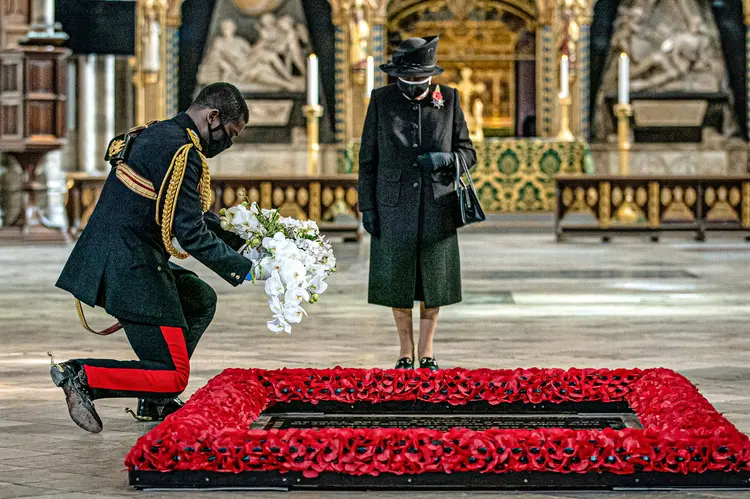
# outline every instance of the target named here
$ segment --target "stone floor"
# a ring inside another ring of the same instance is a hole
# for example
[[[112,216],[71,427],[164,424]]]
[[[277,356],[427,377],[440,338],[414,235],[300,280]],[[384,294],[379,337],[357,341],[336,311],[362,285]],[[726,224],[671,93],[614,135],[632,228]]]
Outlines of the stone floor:
[[[679,370],[695,382],[710,401],[744,432],[750,432],[750,344],[748,340],[750,308],[750,246],[739,237],[713,238],[702,244],[676,237],[655,245],[636,239],[618,239],[606,246],[593,239],[580,239],[557,245],[548,234],[491,234],[470,232],[462,238],[465,302],[442,311],[435,349],[442,366],[509,368],[519,366],[641,367],[662,366]],[[127,486],[122,460],[132,443],[150,427],[133,421],[124,411],[134,400],[97,401],[106,429],[99,435],[85,434],[69,421],[61,392],[49,382],[47,350],[61,360],[74,356],[133,357],[122,333],[101,339],[81,330],[70,297],[52,286],[70,249],[59,247],[4,248],[0,251],[0,499],[16,497],[88,498],[101,497],[236,497],[241,493],[215,492],[136,492]],[[366,305],[367,245],[338,245],[340,271],[330,279],[331,288],[320,303],[309,307],[310,317],[290,335],[275,335],[264,329],[267,312],[262,287],[248,284],[234,290],[194,262],[187,262],[213,284],[220,297],[218,315],[195,354],[188,392],[193,392],[225,367],[363,366],[392,366],[398,351],[389,310]],[[503,497],[543,498],[656,497],[750,497],[750,492],[703,491],[662,493],[507,493]],[[365,494],[292,492],[294,498],[322,497],[351,498]],[[112,321],[99,310],[88,313],[94,327],[104,327]],[[428,498],[434,493],[401,493],[375,494],[381,497]],[[439,497],[497,496],[493,493],[444,493]],[[280,497],[255,492],[254,497]]]

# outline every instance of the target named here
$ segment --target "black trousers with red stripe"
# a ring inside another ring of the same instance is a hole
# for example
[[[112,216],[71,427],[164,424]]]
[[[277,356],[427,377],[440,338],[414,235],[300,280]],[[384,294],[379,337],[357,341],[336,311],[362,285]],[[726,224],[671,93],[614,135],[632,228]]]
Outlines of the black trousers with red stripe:
[[[139,361],[123,361],[104,359],[80,359],[74,360],[84,368],[88,385],[93,399],[120,397],[140,397],[156,400],[177,397],[186,387],[190,372],[190,359],[201,337],[213,318],[216,308],[217,297],[213,289],[195,275],[185,273],[176,277],[176,283],[188,329],[137,323],[120,319],[129,342]]]

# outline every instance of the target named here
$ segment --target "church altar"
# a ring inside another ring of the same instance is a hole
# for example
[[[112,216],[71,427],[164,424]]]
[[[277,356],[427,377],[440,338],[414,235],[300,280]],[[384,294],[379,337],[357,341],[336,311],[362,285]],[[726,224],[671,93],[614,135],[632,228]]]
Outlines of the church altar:
[[[476,145],[478,161],[472,175],[484,211],[496,213],[551,212],[555,210],[555,176],[559,174],[576,174],[593,173],[593,167],[587,143],[581,139],[570,142],[551,139],[496,139],[492,138]]]

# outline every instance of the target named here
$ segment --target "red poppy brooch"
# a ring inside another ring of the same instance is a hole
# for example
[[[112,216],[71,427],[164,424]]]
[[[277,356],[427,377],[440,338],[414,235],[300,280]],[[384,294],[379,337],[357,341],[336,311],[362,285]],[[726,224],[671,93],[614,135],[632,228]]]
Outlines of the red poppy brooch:
[[[439,86],[438,84],[432,94],[432,105],[437,108],[439,109],[443,107],[444,107],[444,99]]]

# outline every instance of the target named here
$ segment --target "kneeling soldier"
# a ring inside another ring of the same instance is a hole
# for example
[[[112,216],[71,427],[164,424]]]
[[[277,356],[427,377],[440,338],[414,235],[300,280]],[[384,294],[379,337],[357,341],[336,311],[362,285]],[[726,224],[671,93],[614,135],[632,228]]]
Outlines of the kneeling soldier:
[[[186,388],[190,371],[190,359],[201,336],[214,316],[217,297],[212,288],[193,273],[168,262],[170,254],[180,259],[191,255],[234,286],[241,284],[251,270],[251,262],[237,252],[243,240],[220,228],[218,216],[209,211],[212,201],[209,168],[205,160],[229,148],[248,121],[248,106],[238,89],[228,83],[217,83],[205,87],[187,111],[171,119],[136,128],[110,142],[107,158],[113,165],[95,209],[62,271],[57,286],[75,295],[82,323],[88,329],[79,303],[102,307],[120,323],[99,334],[109,334],[122,327],[139,360],[77,359],[53,365],[50,373],[55,384],[64,390],[70,415],[77,425],[90,432],[101,432],[102,423],[92,402],[97,399],[115,397],[139,397],[138,416],[143,419],[160,420],[183,404],[176,397]],[[182,250],[175,248],[173,237],[177,240]]]

